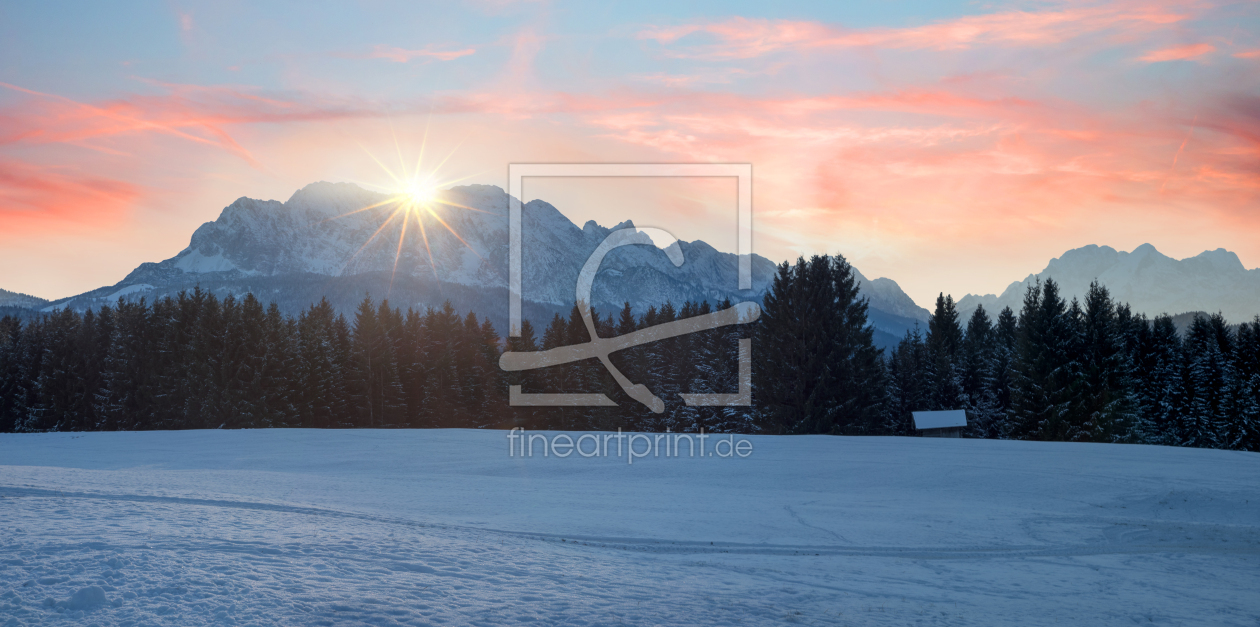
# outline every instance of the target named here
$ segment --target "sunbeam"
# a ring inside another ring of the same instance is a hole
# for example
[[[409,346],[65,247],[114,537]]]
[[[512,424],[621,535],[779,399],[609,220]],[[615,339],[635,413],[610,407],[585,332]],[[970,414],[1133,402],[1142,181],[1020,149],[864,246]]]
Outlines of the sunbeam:
[[[438,205],[480,213],[491,213],[467,205],[447,200],[444,196],[445,190],[451,186],[472,178],[477,175],[456,177],[445,179],[439,177],[439,172],[459,148],[452,149],[434,168],[426,169],[424,160],[428,147],[428,123],[418,150],[419,154],[412,169],[408,167],[396,135],[392,139],[400,165],[393,169],[360,143],[360,148],[379,166],[390,182],[385,185],[363,182],[364,186],[385,191],[388,195],[387,199],[326,219],[334,220],[379,209],[384,211],[380,225],[376,230],[343,265],[342,270],[357,258],[398,217],[402,217],[389,283],[391,292],[407,243],[406,239],[410,220],[414,219],[419,230],[429,265],[436,279],[440,279],[425,222],[430,219],[435,221],[478,257],[483,256],[437,212]]]

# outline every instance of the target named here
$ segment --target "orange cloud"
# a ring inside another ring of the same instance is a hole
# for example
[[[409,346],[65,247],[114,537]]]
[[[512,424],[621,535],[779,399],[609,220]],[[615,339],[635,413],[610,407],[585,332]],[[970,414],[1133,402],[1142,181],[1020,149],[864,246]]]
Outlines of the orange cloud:
[[[1016,46],[1042,46],[1060,43],[1088,34],[1112,30],[1149,30],[1184,20],[1188,16],[1156,8],[1114,6],[1074,7],[1066,10],[1034,12],[1016,11],[964,17],[911,28],[846,29],[815,22],[757,19],[738,17],[719,22],[648,28],[637,35],[639,39],[651,39],[663,44],[674,44],[691,35],[702,34],[718,39],[717,44],[692,46],[689,51],[675,52],[676,56],[746,59],[786,49],[810,49],[867,47],[924,50],[961,50],[983,45]]]
[[[726,93],[631,94],[615,98],[573,98],[582,107],[564,108],[570,101],[539,93],[526,100],[549,103],[550,111],[575,116],[604,138],[655,152],[661,161],[747,161],[755,163],[759,251],[773,258],[826,250],[843,252],[870,266],[870,274],[890,274],[916,295],[957,284],[959,267],[997,292],[1009,279],[1012,258],[1041,264],[1067,248],[1093,242],[1129,247],[1166,237],[1191,215],[1200,215],[1204,231],[1235,223],[1256,228],[1246,209],[1259,200],[1260,108],[1254,99],[1236,98],[1201,116],[1193,140],[1186,142],[1192,118],[1175,119],[1142,106],[1101,109],[1056,100],[1009,97],[983,98],[966,91],[967,85],[948,84],[934,89],[908,89],[823,96],[771,97]],[[938,275],[919,267],[925,249],[956,257],[963,251],[981,251],[974,266],[961,260]],[[903,255],[907,261],[880,261],[878,255]],[[1007,246],[1007,242],[1041,242],[1038,247]],[[1235,242],[1230,244],[1244,253],[1252,250]]]
[[[1237,58],[1251,59],[1254,58],[1260,58],[1260,49],[1255,49],[1257,50],[1252,50],[1235,53],[1233,56]]]
[[[1216,49],[1214,45],[1203,43],[1172,47],[1153,51],[1139,58],[1139,60],[1151,63],[1164,62],[1178,60],[1188,60],[1197,58],[1215,51]]]
[[[55,168],[43,168],[19,161],[3,160],[0,164],[0,218],[5,226],[4,231],[6,238],[47,231],[50,227],[62,230],[69,228],[95,228],[112,226],[118,223],[141,194],[140,188],[128,182],[80,174],[74,171]]]
[[[467,48],[460,50],[435,50],[430,46],[417,50],[410,50],[397,47],[382,45],[377,45],[365,58],[386,59],[400,63],[405,63],[417,58],[437,59],[443,61],[449,61],[476,53],[476,48]]]
[[[125,154],[125,150],[110,142],[126,135],[156,134],[225,150],[256,166],[258,161],[226,130],[231,125],[270,122],[322,120],[384,114],[364,105],[267,97],[237,87],[181,85],[149,81],[171,92],[162,96],[137,96],[95,104],[82,102],[1,82],[1,87],[32,97],[0,112],[0,120],[4,121],[0,144],[70,144],[113,154]]]

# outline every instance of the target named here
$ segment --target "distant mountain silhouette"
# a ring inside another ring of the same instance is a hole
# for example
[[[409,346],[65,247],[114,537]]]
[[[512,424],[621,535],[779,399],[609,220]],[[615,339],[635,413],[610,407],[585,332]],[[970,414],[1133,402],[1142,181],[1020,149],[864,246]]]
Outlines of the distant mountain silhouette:
[[[1246,269],[1236,254],[1222,249],[1208,251],[1187,259],[1177,260],[1161,254],[1151,244],[1145,244],[1130,252],[1121,252],[1109,247],[1092,245],[1068,251],[1050,262],[1042,272],[1013,283],[1000,295],[965,295],[958,303],[961,316],[969,316],[980,303],[993,314],[1008,306],[1018,313],[1027,287],[1035,281],[1053,278],[1059,285],[1063,298],[1083,297],[1092,281],[1096,280],[1107,288],[1116,300],[1130,304],[1133,310],[1150,316],[1200,311],[1219,312],[1232,323],[1248,321],[1260,313],[1260,269]]]

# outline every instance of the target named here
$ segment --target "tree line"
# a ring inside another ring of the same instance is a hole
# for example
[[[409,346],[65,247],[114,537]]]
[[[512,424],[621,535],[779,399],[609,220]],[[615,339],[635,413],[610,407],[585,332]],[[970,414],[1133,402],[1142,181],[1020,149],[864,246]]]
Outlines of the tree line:
[[[1231,328],[1220,315],[1198,318],[1181,334],[1167,315],[1150,319],[1113,300],[1103,286],[1093,284],[1082,302],[1064,300],[1052,279],[1029,287],[1019,313],[1006,308],[994,317],[979,307],[964,324],[951,297],[942,294],[925,329],[913,329],[887,356],[875,347],[853,268],[839,255],[802,258],[779,266],[757,321],[663,340],[614,353],[611,361],[630,381],[643,384],[667,403],[660,415],[622,394],[619,385],[597,359],[512,374],[498,368],[501,352],[542,350],[586,342],[590,337],[576,305],[567,317],[556,315],[541,333],[525,320],[517,337],[501,338],[487,319],[445,306],[403,310],[366,297],[348,318],[323,300],[293,318],[249,295],[220,297],[199,288],[153,302],[124,300],[81,313],[64,309],[35,319],[0,318],[0,432],[289,427],[438,427],[727,432],[793,434],[913,435],[912,410],[966,409],[966,437],[1134,443],[1260,450],[1260,318]],[[598,335],[612,337],[729,307],[731,303],[690,303],[593,314]],[[746,336],[753,341],[753,407],[690,407],[679,401],[680,393],[732,393],[738,389],[738,344]],[[618,404],[598,407],[511,407],[507,400],[511,384],[527,392],[601,392]]]
[[[124,300],[81,313],[66,308],[31,320],[0,317],[0,432],[292,427],[347,428],[354,427],[588,429],[750,431],[749,413],[719,408],[675,407],[660,415],[623,398],[616,407],[510,407],[507,386],[521,384],[526,392],[603,392],[616,399],[620,388],[598,362],[567,364],[524,373],[504,373],[497,362],[503,350],[535,351],[588,341],[589,335],[576,306],[567,318],[556,315],[540,338],[527,320],[519,336],[503,340],[487,318],[457,313],[451,305],[404,311],[366,296],[350,319],[337,313],[325,299],[295,317],[285,316],[275,303],[265,308],[254,295],[222,297],[198,288],[153,302]],[[737,386],[736,335],[719,329],[626,350],[613,357],[622,373],[673,401],[679,392],[713,393],[724,383]],[[709,303],[685,303],[679,310],[669,303],[636,317],[628,305],[617,316],[593,314],[600,336],[608,337],[711,311]]]
[[[940,296],[925,334],[908,333],[888,360],[888,432],[899,434],[909,433],[911,409],[967,409],[969,420],[966,434],[971,437],[1092,442],[1123,442],[1260,451],[1260,317],[1231,329],[1220,314],[1196,317],[1182,334],[1167,314],[1150,319],[1113,300],[1105,287],[1093,282],[1083,301],[1064,301],[1053,279],[1029,286],[1018,315],[1006,307],[994,321],[982,307],[977,309],[963,327],[951,297]]]

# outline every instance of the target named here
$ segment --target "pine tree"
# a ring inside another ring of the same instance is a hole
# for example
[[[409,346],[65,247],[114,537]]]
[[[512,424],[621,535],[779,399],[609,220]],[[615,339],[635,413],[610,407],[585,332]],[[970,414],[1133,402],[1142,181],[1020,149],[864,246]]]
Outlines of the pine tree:
[[[960,357],[963,341],[963,332],[959,322],[958,315],[952,296],[947,296],[942,293],[938,297],[933,314],[929,320],[925,341],[931,361],[929,406],[928,410],[955,410],[965,408],[969,403],[964,393]]]
[[[430,426],[432,422],[427,410],[428,402],[426,398],[428,369],[424,353],[428,332],[422,315],[413,309],[409,308],[402,324],[402,339],[397,349],[397,356],[400,382],[403,390],[404,403],[406,408],[403,424],[413,428]]]
[[[1115,306],[1107,290],[1095,281],[1087,293],[1081,328],[1081,341],[1077,356],[1079,373],[1073,387],[1075,402],[1068,439],[1080,441],[1115,442],[1131,439],[1137,422],[1139,402],[1132,376],[1132,365],[1128,357]]]
[[[1236,382],[1235,403],[1236,401],[1235,427],[1231,430],[1235,437],[1229,444],[1230,448],[1252,451],[1260,451],[1260,315],[1250,323],[1242,323],[1239,328],[1234,348],[1234,374]]]
[[[81,320],[78,314],[68,309],[62,309],[32,325],[34,330],[42,335],[42,348],[34,381],[33,398],[23,427],[24,431],[48,431],[71,430],[77,422],[76,414],[85,391],[79,385],[84,377],[81,367],[83,358],[78,343]]]
[[[380,373],[382,369],[381,361],[385,337],[378,324],[376,308],[369,297],[365,297],[357,309],[352,327],[352,346],[353,364],[348,383],[348,390],[354,422],[357,426],[376,427],[383,421]]]
[[[354,426],[356,414],[351,384],[355,367],[351,326],[345,316],[340,314],[333,320],[331,349],[334,368],[333,373],[333,386],[329,393],[330,414],[336,422],[335,426],[345,428]]]
[[[505,342],[505,352],[535,352],[539,350],[537,339],[532,323],[527,319],[522,321],[518,337],[509,336]],[[540,418],[535,408],[526,406],[508,408],[511,421],[510,427],[520,427],[526,429],[538,429]],[[527,393],[538,393],[540,386],[537,375],[532,371],[505,373],[505,386],[520,385],[522,390]]]
[[[1016,356],[1012,367],[1010,423],[1010,435],[1019,439],[1063,440],[1070,431],[1071,385],[1075,379],[1072,362],[1075,341],[1073,323],[1066,305],[1059,296],[1057,284],[1050,278],[1043,284],[1035,282],[1027,290],[1020,315]]]
[[[183,428],[219,428],[249,425],[241,423],[236,413],[238,406],[232,391],[231,380],[242,361],[239,355],[240,344],[229,343],[229,324],[238,314],[238,303],[231,296],[225,301],[221,301],[211,293],[202,293],[200,298],[195,298],[201,290],[196,289],[193,301],[198,310],[195,314],[189,352],[185,354],[185,362],[194,372],[199,370],[205,374],[193,381],[191,394],[187,394]],[[153,428],[172,428],[166,424]]]
[[[968,415],[967,435],[980,438],[991,437],[1002,412],[995,389],[998,343],[996,332],[984,307],[979,305],[968,322],[962,349],[962,388]]]
[[[655,394],[665,402],[665,412],[648,418],[649,429],[653,431],[681,431],[685,420],[680,415],[680,398],[679,394],[683,392],[682,379],[684,375],[686,346],[677,338],[670,338],[654,343],[653,350],[658,355],[653,369],[657,377],[650,387]],[[681,311],[675,308],[672,302],[668,301],[657,312],[657,324],[665,324],[679,319]]]
[[[458,401],[460,390],[458,366],[458,355],[463,350],[460,318],[448,300],[440,309],[428,308],[425,315],[426,341],[423,348],[426,364],[425,397],[429,406],[430,421],[434,426],[445,427],[455,426],[455,414],[458,410]]]
[[[776,357],[757,364],[753,371],[762,428],[772,434],[800,433],[813,428],[829,410],[827,362],[830,344],[823,321],[823,298],[809,292],[824,282],[815,275],[826,261],[816,255],[808,264],[799,257],[794,267],[785,262],[779,265],[769,290],[763,299],[762,312],[755,337],[754,353]],[[815,276],[810,281],[806,276],[812,269]]]
[[[1005,306],[999,314],[994,330],[995,341],[992,392],[997,404],[997,414],[985,437],[1005,439],[1011,437],[1015,429],[1011,418],[1012,414],[1011,393],[1013,370],[1018,348],[1019,329],[1017,319],[1013,311]]]
[[[916,434],[911,413],[917,411],[929,411],[932,393],[932,359],[917,325],[908,331],[890,356],[888,368],[888,397],[885,423],[882,430],[890,435],[907,436]]]
[[[269,385],[268,363],[277,347],[272,345],[276,340],[272,326],[276,322],[268,320],[262,304],[251,294],[247,294],[239,303],[230,295],[224,300],[223,315],[226,334],[222,347],[225,370],[221,423],[228,428],[261,428],[275,426],[275,418],[270,411],[273,401],[268,397],[274,392]]]
[[[297,341],[296,322],[282,315],[277,304],[273,302],[268,307],[263,328],[263,358],[258,376],[258,386],[262,395],[260,404],[262,408],[261,423],[266,427],[297,426],[299,414],[297,407],[297,381],[295,376],[297,368]]]
[[[153,402],[147,382],[151,373],[145,362],[150,352],[149,330],[147,322],[148,309],[143,299],[137,302],[128,302],[120,298],[114,311],[115,322],[101,376],[102,388],[96,393],[96,412],[100,420],[95,428],[99,430],[132,430],[149,428]]]
[[[867,325],[867,301],[861,298],[852,268],[843,257],[816,256],[807,261],[801,257],[794,266],[780,265],[764,303],[755,339],[755,353],[774,357],[758,361],[754,370],[755,389],[763,428],[770,433],[878,433],[883,413],[883,369],[879,351],[872,343],[873,329]]]
[[[324,298],[301,315],[298,321],[298,357],[294,375],[299,382],[296,402],[301,425],[306,427],[325,428],[335,426],[339,417],[334,409],[338,395],[340,374],[335,355],[334,312],[328,299]]]
[[[382,336],[378,341],[378,348],[382,351],[377,362],[380,367],[380,417],[386,426],[396,427],[405,421],[405,398],[399,374],[398,356],[403,338],[403,319],[400,310],[390,307],[388,300],[383,300],[378,310],[377,319]]]
[[[0,318],[0,432],[15,432],[20,417],[25,416],[27,411],[25,401],[25,386],[29,380],[29,376],[23,367],[22,351],[25,344],[23,324],[15,317],[6,315]]]
[[[1222,413],[1228,406],[1228,400],[1225,393],[1230,367],[1225,357],[1232,352],[1227,331],[1219,334],[1212,319],[1199,316],[1194,319],[1186,335],[1185,344],[1186,371],[1185,380],[1186,398],[1185,409],[1181,417],[1180,433],[1182,438],[1180,445],[1205,448],[1220,448],[1226,443],[1222,417]],[[1219,326],[1224,328],[1223,319]]]
[[[1183,346],[1180,335],[1171,317],[1163,315],[1153,321],[1150,344],[1145,352],[1144,403],[1148,408],[1148,420],[1152,425],[1148,441],[1153,444],[1178,445],[1186,438],[1182,428],[1182,416],[1186,407]]]

